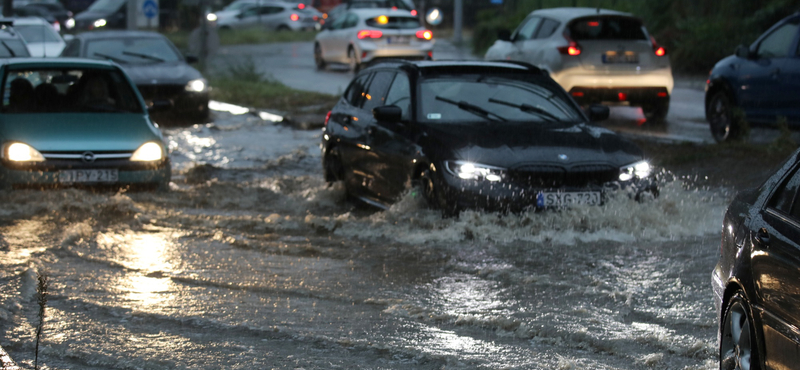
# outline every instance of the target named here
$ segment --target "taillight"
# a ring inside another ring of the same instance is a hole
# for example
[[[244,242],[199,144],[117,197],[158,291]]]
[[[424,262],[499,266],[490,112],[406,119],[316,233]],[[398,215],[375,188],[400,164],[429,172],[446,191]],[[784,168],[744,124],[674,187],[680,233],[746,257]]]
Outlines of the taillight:
[[[432,38],[432,32],[429,30],[421,30],[416,32],[416,37],[420,39],[431,40]]]
[[[417,16],[418,12],[415,10],[411,10],[410,12],[412,16]]]
[[[382,31],[374,30],[360,30],[357,34],[357,38],[360,39],[370,38],[374,39],[381,38],[382,36]]]
[[[303,9],[305,8],[305,4],[301,3],[299,4],[298,5],[298,9],[302,10]]]
[[[290,18],[293,21],[297,21],[299,20],[299,16],[296,14],[292,14],[291,13]]]
[[[324,126],[327,126],[329,121],[332,114],[332,111],[330,111],[326,114],[324,122]]]
[[[666,49],[658,45],[655,39],[651,36],[650,38],[654,52],[655,55],[660,57],[666,55]]]
[[[574,41],[568,37],[569,36],[564,35],[565,39],[569,42],[567,46],[557,47],[558,51],[562,54],[566,54],[572,56],[577,56],[581,54],[581,50],[579,45]]]

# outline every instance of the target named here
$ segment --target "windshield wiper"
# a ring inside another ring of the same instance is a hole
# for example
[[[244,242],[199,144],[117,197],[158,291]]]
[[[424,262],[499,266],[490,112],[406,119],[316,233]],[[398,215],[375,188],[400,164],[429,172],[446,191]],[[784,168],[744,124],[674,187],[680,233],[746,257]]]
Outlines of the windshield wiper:
[[[499,104],[517,108],[524,112],[537,115],[545,118],[550,121],[561,122],[559,118],[548,112],[540,108],[528,104],[524,104],[519,105],[509,102],[492,98],[490,97],[489,102]]]
[[[16,57],[16,56],[13,50],[4,42],[2,42],[3,45],[8,51],[11,55],[12,57]]]
[[[507,120],[501,116],[495,113],[490,112],[481,107],[464,101],[456,101],[445,98],[440,96],[436,96],[435,99],[441,101],[454,105],[463,110],[481,117],[488,120],[495,121],[501,121],[505,122]],[[497,118],[492,118],[493,115]]]
[[[160,62],[164,62],[165,60],[164,59],[149,55],[145,54],[132,52],[128,51],[123,51],[122,53],[123,55],[127,55],[136,56],[141,58],[148,59]]]
[[[122,59],[118,58],[108,55],[100,53],[95,52],[93,55],[100,56],[100,57],[108,59],[117,63],[121,63],[122,64],[127,63],[127,61]]]

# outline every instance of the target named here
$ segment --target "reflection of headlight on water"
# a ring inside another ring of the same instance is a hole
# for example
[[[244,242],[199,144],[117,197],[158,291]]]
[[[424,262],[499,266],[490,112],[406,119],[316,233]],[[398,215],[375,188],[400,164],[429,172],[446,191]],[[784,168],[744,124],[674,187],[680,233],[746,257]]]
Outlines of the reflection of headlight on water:
[[[648,177],[651,173],[652,169],[650,165],[647,161],[640,161],[620,168],[619,181],[628,181],[634,178],[644,178]]]
[[[497,167],[484,165],[463,161],[447,161],[445,167],[448,172],[462,179],[469,180],[485,180],[495,182],[502,180],[503,174],[505,169]]]
[[[186,86],[186,90],[188,91],[195,92],[203,92],[206,88],[206,84],[205,80],[201,79],[194,79],[196,80],[189,81]]]
[[[95,28],[98,28],[106,26],[107,23],[106,20],[101,18],[101,19],[96,20],[93,25],[94,25]]]

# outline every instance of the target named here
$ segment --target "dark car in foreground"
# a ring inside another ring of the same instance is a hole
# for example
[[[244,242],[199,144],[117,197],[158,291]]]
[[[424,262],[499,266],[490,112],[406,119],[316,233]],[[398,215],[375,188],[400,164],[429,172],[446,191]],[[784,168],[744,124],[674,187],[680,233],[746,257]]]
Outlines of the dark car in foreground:
[[[712,135],[719,142],[734,140],[740,138],[745,132],[745,128],[740,125],[743,120],[755,125],[775,125],[784,118],[789,127],[796,128],[800,127],[800,13],[796,13],[777,23],[749,46],[741,45],[736,49],[735,54],[719,61],[711,71],[706,87],[705,108]]]
[[[742,192],[735,197],[724,215],[719,260],[712,274],[712,284],[718,321],[719,356],[721,369],[794,369],[800,362],[800,199],[797,192],[800,187],[800,151],[796,151],[783,166],[758,188]]]
[[[191,57],[184,57],[172,43],[164,36],[155,32],[139,31],[95,31],[76,35],[67,45],[61,55],[65,57],[81,57],[114,61],[119,64],[132,79],[149,106],[156,104],[170,104],[173,108],[163,113],[176,118],[187,118],[195,120],[202,120],[208,117],[209,86],[207,81],[200,72],[187,63],[197,60]]]
[[[565,206],[574,203],[601,204],[612,189],[623,187],[639,192],[657,190],[648,179],[650,167],[637,146],[612,132],[592,125],[590,119],[598,120],[608,118],[608,107],[592,106],[588,117],[557,83],[536,67],[520,62],[417,61],[413,62],[387,62],[367,69],[357,74],[326,120],[321,146],[326,181],[343,181],[349,195],[369,204],[385,208],[397,200],[414,184],[421,185],[429,204],[449,215],[466,208],[518,211]]]

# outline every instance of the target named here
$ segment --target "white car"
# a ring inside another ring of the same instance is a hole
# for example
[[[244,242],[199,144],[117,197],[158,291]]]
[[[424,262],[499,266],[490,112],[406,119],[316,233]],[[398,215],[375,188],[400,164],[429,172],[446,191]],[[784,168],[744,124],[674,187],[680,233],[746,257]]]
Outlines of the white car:
[[[24,17],[22,18],[14,18],[13,25],[13,29],[19,33],[27,43],[28,50],[32,57],[58,57],[67,44],[60,35],[54,30],[52,25],[42,18],[34,17]]]
[[[275,30],[290,30],[315,29],[320,17],[320,13],[308,5],[284,2],[265,2],[260,5],[251,4],[238,10],[226,11],[215,13],[217,17],[216,23],[218,28],[224,30],[225,29],[242,28],[260,26]]]
[[[498,39],[485,55],[486,60],[515,60],[527,62],[547,71],[578,103],[584,106],[597,103],[612,105],[624,105],[641,107],[648,121],[658,122],[663,120],[668,112],[671,93],[674,85],[670,62],[665,49],[656,43],[655,39],[649,35],[641,20],[628,13],[594,8],[553,8],[533,11],[512,34],[501,32]]]
[[[378,59],[404,59],[419,60],[432,58],[434,41],[432,32],[424,28],[417,17],[405,10],[395,10],[390,9],[352,9],[325,25],[315,38],[314,53],[315,62],[318,69],[323,69],[329,63],[347,63],[353,71],[358,71],[362,65],[369,63]]]

